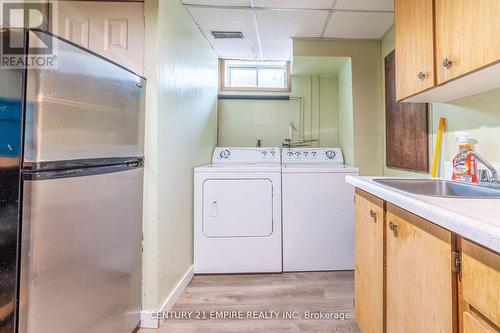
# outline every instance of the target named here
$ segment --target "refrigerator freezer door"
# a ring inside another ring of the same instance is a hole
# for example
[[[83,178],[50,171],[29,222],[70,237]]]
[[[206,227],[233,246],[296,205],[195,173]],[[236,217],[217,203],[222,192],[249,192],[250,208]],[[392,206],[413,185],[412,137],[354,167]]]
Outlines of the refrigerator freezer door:
[[[105,173],[79,177],[24,180],[24,193],[23,222],[21,254],[20,333],[45,333],[60,332],[83,333],[117,333],[132,332],[140,322],[141,292],[142,201],[142,168],[135,168],[124,171],[110,173],[109,169],[103,168]]]
[[[34,163],[88,159],[143,156],[144,97],[145,89],[145,80],[125,69],[88,51],[50,34],[38,31],[30,31],[30,41],[36,37],[53,47],[53,51],[57,56],[53,67],[28,68],[26,95],[27,94],[24,165],[27,169]]]

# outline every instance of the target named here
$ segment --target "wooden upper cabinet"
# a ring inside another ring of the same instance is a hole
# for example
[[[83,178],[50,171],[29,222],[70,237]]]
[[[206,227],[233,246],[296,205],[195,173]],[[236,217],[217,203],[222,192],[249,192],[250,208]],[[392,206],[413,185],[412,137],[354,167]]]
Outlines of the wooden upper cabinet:
[[[383,251],[384,219],[384,209],[382,200],[356,188],[356,208],[355,231],[355,317],[362,333],[384,333],[384,308],[383,299],[384,295],[383,280],[383,265],[384,255]]]
[[[435,0],[435,27],[436,49],[436,61],[437,83],[441,84],[450,80],[492,64],[500,60],[500,22],[499,18],[500,12],[500,0]]]
[[[435,83],[434,64],[433,0],[395,0],[395,27],[396,71],[396,96],[398,101],[433,87]]]
[[[457,331],[455,305],[455,275],[452,271],[452,236],[450,232],[391,204],[387,204],[386,218],[386,333],[416,333],[431,332],[452,333]]]

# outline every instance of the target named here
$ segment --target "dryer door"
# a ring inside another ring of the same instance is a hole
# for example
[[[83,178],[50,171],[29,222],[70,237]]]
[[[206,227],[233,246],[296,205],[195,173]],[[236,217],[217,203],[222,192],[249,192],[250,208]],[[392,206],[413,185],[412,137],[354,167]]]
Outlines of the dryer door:
[[[273,232],[273,183],[268,179],[211,179],[205,181],[203,185],[203,232],[206,237],[265,237],[270,236]]]

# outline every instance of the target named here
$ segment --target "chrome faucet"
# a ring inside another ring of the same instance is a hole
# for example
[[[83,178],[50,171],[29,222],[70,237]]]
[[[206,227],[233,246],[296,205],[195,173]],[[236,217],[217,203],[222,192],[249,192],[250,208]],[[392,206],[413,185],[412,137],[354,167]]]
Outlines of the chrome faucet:
[[[498,173],[495,167],[475,151],[471,151],[471,154],[492,173],[489,175],[487,170],[480,170],[479,175],[479,181],[483,183],[489,184],[500,185],[500,180],[498,176]]]

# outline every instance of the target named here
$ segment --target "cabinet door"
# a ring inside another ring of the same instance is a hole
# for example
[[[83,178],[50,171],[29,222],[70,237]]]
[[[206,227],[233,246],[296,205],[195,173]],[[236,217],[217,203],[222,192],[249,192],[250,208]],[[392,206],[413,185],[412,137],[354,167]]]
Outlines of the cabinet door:
[[[433,23],[433,0],[395,0],[395,41],[396,63],[396,96],[398,101],[427,89],[433,87],[435,83],[434,66],[434,46]]]
[[[366,333],[382,333],[384,325],[383,306],[383,255],[384,210],[383,207],[383,201],[364,192],[356,189],[355,247],[355,316],[361,332]]]
[[[449,80],[496,62],[500,60],[500,43],[499,39],[500,33],[500,21],[498,17],[500,10],[500,0],[436,0],[435,15],[436,26],[435,30],[436,42],[436,59],[437,83],[441,84]]]
[[[463,333],[497,333],[498,331],[492,327],[478,316],[472,312],[464,312],[462,316],[463,324]]]
[[[473,308],[492,323],[492,326],[500,327],[500,255],[485,249],[466,240],[461,240],[462,256],[461,294],[462,300],[466,304],[465,311],[468,311],[471,306]],[[467,319],[466,316],[467,312],[463,312],[463,318],[464,324]]]
[[[424,332],[445,333],[456,332],[456,316],[454,316],[454,273],[452,273],[451,256],[452,251],[451,240],[452,236],[450,232],[401,209],[388,203],[386,222],[386,333],[420,333]]]

